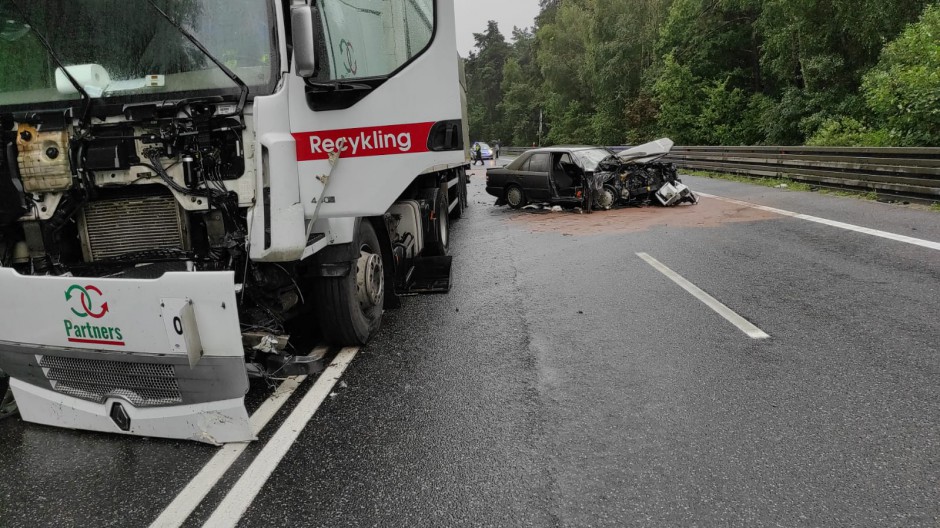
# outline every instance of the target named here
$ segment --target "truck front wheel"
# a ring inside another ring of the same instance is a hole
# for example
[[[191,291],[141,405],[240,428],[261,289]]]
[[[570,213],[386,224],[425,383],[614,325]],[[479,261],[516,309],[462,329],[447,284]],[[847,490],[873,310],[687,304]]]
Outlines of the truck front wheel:
[[[9,388],[9,377],[8,377],[0,371],[0,421],[4,418],[12,416],[16,414],[17,407],[12,395],[12,392]]]
[[[349,346],[365,345],[379,329],[382,317],[385,293],[385,278],[381,247],[376,233],[371,223],[363,218],[360,224],[358,234],[360,256],[345,277],[318,279],[316,284],[318,299],[317,312],[321,330],[326,341],[332,345]]]

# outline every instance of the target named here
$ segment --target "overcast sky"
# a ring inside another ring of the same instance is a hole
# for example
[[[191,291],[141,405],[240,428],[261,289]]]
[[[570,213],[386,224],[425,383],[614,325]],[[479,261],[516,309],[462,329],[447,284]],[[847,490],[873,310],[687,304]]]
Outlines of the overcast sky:
[[[473,33],[481,33],[486,29],[486,25],[489,20],[495,20],[498,24],[501,33],[506,37],[507,41],[511,40],[513,26],[524,27],[532,27],[539,10],[538,0],[454,0],[456,13],[457,43],[459,53],[465,58],[474,47]]]

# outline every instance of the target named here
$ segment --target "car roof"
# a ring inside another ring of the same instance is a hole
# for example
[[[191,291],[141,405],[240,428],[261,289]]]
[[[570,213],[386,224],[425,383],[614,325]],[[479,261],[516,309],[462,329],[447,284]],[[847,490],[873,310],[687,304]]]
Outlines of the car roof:
[[[585,145],[554,145],[556,146],[543,147],[532,149],[526,152],[546,152],[569,151],[574,151],[598,149],[606,149],[606,147]]]

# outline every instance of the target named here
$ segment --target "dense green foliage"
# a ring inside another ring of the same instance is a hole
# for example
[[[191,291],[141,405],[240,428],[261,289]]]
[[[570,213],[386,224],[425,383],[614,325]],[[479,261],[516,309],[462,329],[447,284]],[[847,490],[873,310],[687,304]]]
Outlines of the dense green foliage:
[[[940,146],[940,5],[934,0],[541,0],[542,10],[533,29],[514,29],[508,42],[494,21],[476,37],[477,48],[467,59],[472,139],[501,140],[503,144],[561,143],[624,144],[668,136],[680,144],[799,144],[873,146]]]

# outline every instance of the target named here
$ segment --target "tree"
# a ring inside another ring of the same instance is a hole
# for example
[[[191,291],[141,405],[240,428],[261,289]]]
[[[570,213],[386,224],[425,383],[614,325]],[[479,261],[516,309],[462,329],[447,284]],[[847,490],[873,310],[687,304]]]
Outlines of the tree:
[[[937,0],[539,0],[542,9],[533,32],[513,33],[513,43],[498,48],[489,29],[480,43],[505,50],[499,72],[477,72],[485,82],[471,88],[484,111],[471,111],[475,130],[488,127],[488,136],[512,137],[512,141],[530,143],[540,110],[544,111],[548,143],[637,143],[667,134],[680,143],[725,144],[801,144],[808,140],[884,143],[888,137],[899,144],[936,144],[937,120],[937,29],[932,26]],[[897,37],[924,12],[924,21]]]
[[[540,27],[537,36],[537,59],[544,82],[542,89],[546,115],[550,125],[547,137],[548,143],[590,143],[593,138],[591,127],[591,116],[593,109],[593,99],[591,93],[589,68],[586,61],[589,35],[584,29],[590,25],[594,0],[568,0],[560,4],[553,22]]]
[[[541,88],[543,82],[536,58],[535,38],[532,32],[524,29],[514,28],[513,37],[512,52],[504,67],[502,89],[503,97],[498,107],[502,123],[502,130],[508,131],[511,135],[499,137],[506,143],[518,145],[528,145],[538,140],[538,125],[539,113],[542,107]]]
[[[896,36],[907,23],[915,19],[929,0],[764,0],[757,26],[763,38],[762,64],[769,87],[768,92],[778,97],[781,106],[769,112],[765,119],[768,141],[800,143],[821,128],[826,121],[839,116],[864,117],[865,105],[858,92],[862,76],[876,61],[884,42]]]
[[[468,86],[468,106],[482,111],[471,111],[470,133],[473,139],[489,139],[507,135],[503,133],[498,107],[502,97],[503,70],[511,50],[495,21],[489,21],[485,32],[474,34],[477,52],[471,52],[466,65],[466,71]]]
[[[867,104],[874,114],[877,122],[901,145],[914,146],[940,146],[940,4],[927,7],[919,21],[906,29],[897,39],[886,46],[877,65],[864,77],[863,92]]]

